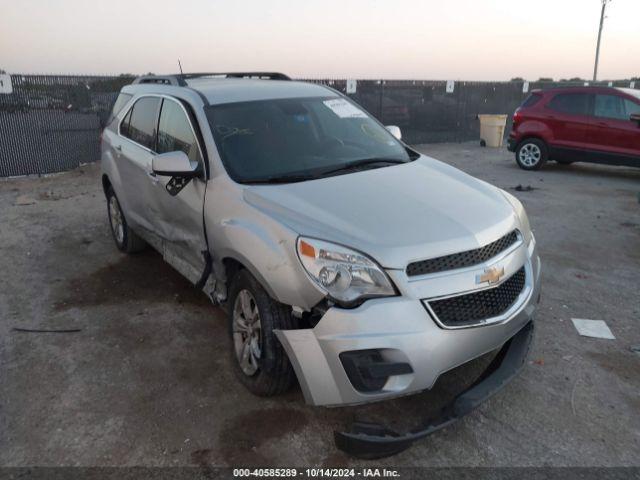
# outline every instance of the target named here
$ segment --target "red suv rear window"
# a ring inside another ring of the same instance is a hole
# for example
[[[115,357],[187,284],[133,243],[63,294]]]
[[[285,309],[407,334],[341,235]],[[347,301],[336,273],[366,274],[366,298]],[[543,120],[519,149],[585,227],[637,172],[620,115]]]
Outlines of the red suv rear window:
[[[530,107],[536,104],[542,97],[541,95],[533,93],[534,94],[531,94],[525,99],[521,105],[521,107]]]

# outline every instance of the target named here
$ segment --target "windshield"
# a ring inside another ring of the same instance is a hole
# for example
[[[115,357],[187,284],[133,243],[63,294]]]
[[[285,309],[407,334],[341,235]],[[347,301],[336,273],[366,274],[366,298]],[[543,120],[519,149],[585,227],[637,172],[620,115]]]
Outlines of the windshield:
[[[215,105],[206,108],[206,114],[224,164],[229,174],[236,182],[253,183],[275,181],[298,181],[349,172],[349,167],[372,168],[411,161],[408,150],[383,127],[360,108],[343,97],[315,97],[309,98],[267,100]]]

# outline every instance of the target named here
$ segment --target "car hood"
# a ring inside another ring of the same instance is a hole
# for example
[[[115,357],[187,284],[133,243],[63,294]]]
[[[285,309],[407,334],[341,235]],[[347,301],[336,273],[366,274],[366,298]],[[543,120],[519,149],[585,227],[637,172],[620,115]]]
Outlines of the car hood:
[[[300,234],[341,244],[368,254],[387,269],[404,269],[409,262],[477,248],[491,242],[518,226],[518,218],[513,208],[499,189],[432,158],[422,156],[414,162],[291,184],[248,186],[243,194],[246,202]]]

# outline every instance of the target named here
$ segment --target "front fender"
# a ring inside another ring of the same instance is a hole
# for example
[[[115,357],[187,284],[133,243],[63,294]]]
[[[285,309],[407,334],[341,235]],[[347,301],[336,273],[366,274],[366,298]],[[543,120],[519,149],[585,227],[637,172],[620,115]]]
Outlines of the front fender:
[[[265,222],[259,213],[254,219],[228,219],[221,222],[217,230],[219,241],[213,240],[214,257],[218,264],[218,271],[225,259],[232,259],[240,263],[249,270],[265,289],[271,297],[284,304],[301,307],[308,311],[325,296],[312,283],[303,271],[296,254],[297,233],[273,222]]]

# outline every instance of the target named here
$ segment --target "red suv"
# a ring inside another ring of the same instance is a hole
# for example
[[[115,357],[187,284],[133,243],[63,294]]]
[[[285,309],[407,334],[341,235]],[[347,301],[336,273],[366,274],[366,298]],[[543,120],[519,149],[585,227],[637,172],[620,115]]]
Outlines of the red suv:
[[[513,126],[508,139],[508,150],[514,152],[518,165],[525,170],[537,170],[549,159],[565,164],[580,161],[640,167],[640,90],[606,87],[567,87],[532,92],[515,112],[513,118]]]

